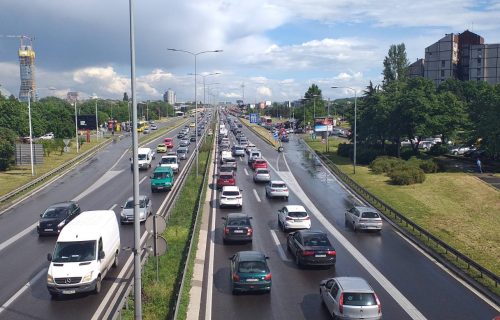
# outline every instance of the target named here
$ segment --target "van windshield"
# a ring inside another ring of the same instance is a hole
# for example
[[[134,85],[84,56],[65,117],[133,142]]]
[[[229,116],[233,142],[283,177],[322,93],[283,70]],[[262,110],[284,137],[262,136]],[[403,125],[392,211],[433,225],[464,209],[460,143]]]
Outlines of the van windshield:
[[[147,154],[138,154],[138,160],[146,160],[147,158]]]
[[[96,259],[96,240],[90,241],[66,242],[57,242],[54,251],[52,262],[60,263],[71,262],[79,262],[92,261]]]
[[[175,164],[176,162],[176,158],[172,157],[167,157],[169,158],[162,158],[161,163],[164,164]]]

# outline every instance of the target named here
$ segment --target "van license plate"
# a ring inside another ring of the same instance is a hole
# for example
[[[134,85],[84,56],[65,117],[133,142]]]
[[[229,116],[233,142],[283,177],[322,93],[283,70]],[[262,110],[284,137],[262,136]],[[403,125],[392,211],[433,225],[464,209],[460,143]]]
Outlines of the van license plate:
[[[76,291],[74,290],[63,290],[62,293],[65,294],[75,294]]]

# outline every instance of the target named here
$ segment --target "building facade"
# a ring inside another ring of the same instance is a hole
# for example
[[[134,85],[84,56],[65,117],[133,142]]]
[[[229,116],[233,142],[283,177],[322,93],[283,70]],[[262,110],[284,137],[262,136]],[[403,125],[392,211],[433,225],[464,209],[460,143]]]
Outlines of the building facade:
[[[35,70],[35,52],[32,47],[31,43],[28,46],[23,43],[24,37],[21,37],[21,45],[18,51],[19,60],[20,64],[20,77],[21,83],[19,93],[19,101],[27,102],[30,97],[32,101],[38,101],[38,96],[36,91]],[[30,41],[30,43],[32,39],[26,38]]]
[[[169,88],[164,94],[163,97],[164,102],[166,102],[171,105],[174,105],[176,102],[176,96],[175,91]]]

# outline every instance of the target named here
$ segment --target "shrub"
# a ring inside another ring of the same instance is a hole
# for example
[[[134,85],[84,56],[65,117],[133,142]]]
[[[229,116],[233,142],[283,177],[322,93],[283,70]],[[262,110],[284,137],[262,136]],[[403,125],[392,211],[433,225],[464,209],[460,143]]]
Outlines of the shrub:
[[[442,155],[448,153],[449,150],[447,146],[440,143],[436,144],[435,144],[430,148],[429,153],[430,154],[435,156]]]
[[[343,143],[339,143],[337,153],[339,156],[352,158],[353,152],[353,145],[351,144]]]
[[[381,155],[381,150],[364,146],[358,146],[357,151],[357,163],[367,165],[374,161],[377,156]]]
[[[406,148],[406,147],[401,149],[400,156],[402,159],[407,160],[416,155],[412,149],[413,148]]]
[[[389,174],[392,183],[398,185],[408,185],[417,183],[421,183],[425,181],[425,174],[421,168],[410,165],[403,165],[393,169]]]
[[[398,158],[386,156],[380,156],[371,162],[371,163],[369,167],[374,173],[379,174],[386,173],[390,173],[396,165],[400,164],[404,161]]]
[[[414,167],[422,169],[425,173],[436,173],[438,170],[438,165],[433,159],[429,159],[423,160],[425,159],[419,159],[416,157],[412,157],[408,160],[408,164]]]

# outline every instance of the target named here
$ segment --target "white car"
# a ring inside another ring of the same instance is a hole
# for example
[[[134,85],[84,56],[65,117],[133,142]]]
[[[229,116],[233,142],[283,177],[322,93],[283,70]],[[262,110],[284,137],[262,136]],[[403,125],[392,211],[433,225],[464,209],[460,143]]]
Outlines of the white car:
[[[171,155],[162,156],[159,166],[172,168],[172,169],[174,173],[178,173],[179,171],[179,160],[177,155],[175,154]]]
[[[278,211],[278,226],[285,232],[292,229],[311,229],[311,221],[309,216],[304,207],[300,205],[288,205],[279,210]]]
[[[263,168],[257,168],[254,173],[253,178],[254,182],[269,182],[271,179],[271,177],[269,169]]]
[[[50,140],[54,139],[54,134],[51,132],[50,132],[38,138],[41,140]]]
[[[289,191],[287,186],[286,186],[285,182],[276,180],[272,181],[271,180],[268,184],[267,183],[265,188],[266,192],[266,197],[272,198],[273,197],[282,197],[288,200],[289,195]]]
[[[456,147],[450,150],[450,153],[454,155],[462,155],[466,152],[470,150],[470,147],[466,146],[458,146],[460,147]]]
[[[370,230],[381,231],[382,227],[382,220],[378,212],[374,209],[370,207],[356,206],[345,212],[345,221],[346,225],[351,225],[354,231],[361,230]]]
[[[237,207],[242,207],[242,195],[240,189],[236,186],[223,186],[220,195],[220,200],[219,204],[221,208],[230,206]]]
[[[120,216],[120,221],[122,224],[127,223],[134,223],[134,201],[133,197],[129,197],[126,202],[123,206],[121,206],[122,210]],[[141,222],[145,221],[152,213],[152,202],[147,195],[139,195],[139,214]]]

